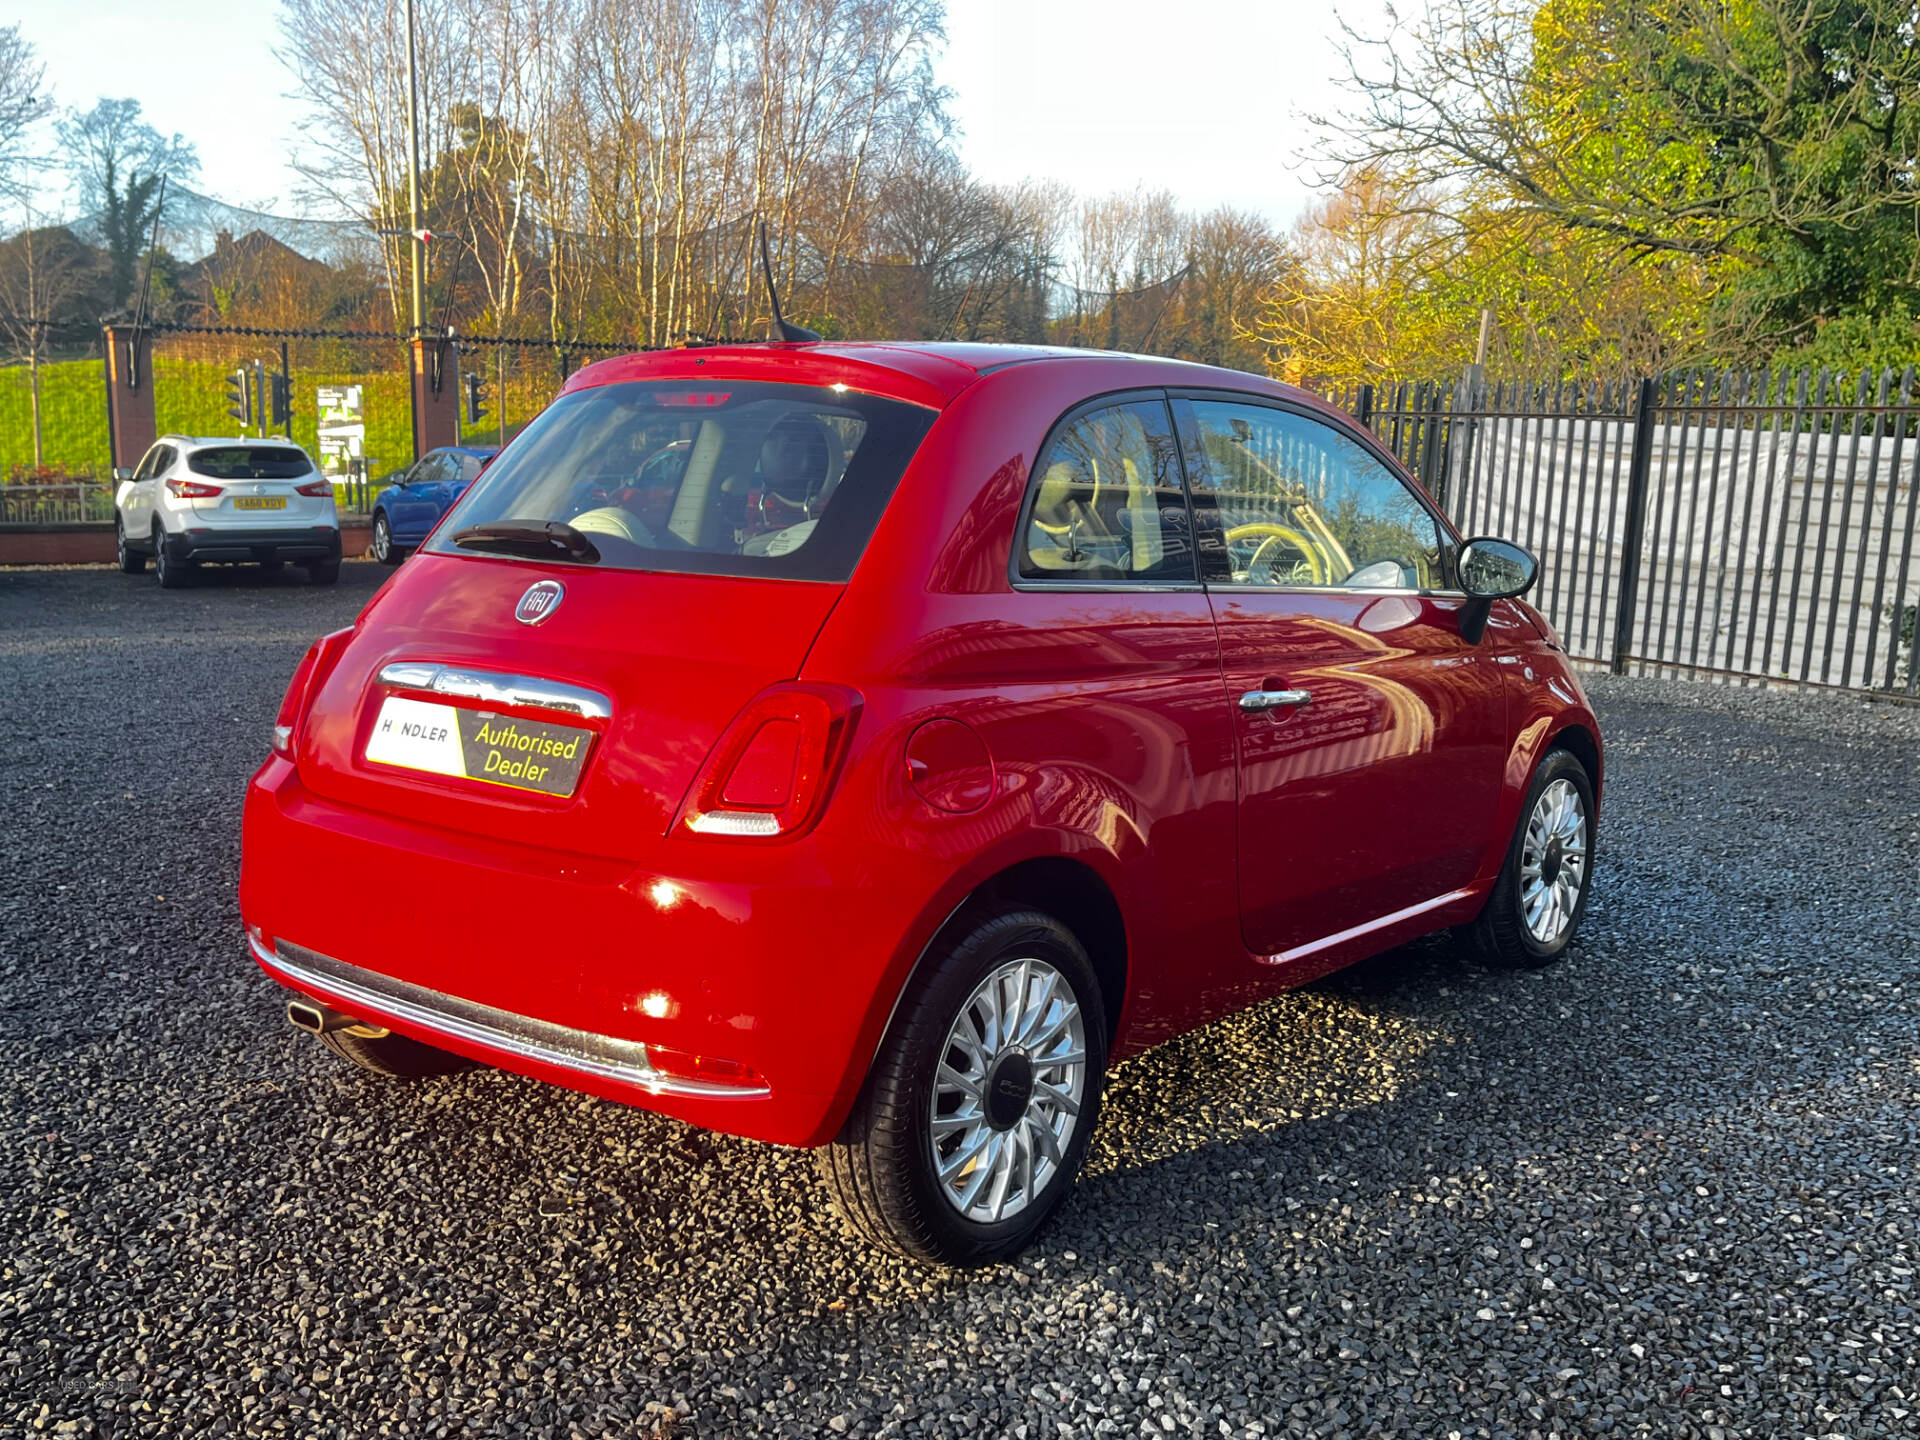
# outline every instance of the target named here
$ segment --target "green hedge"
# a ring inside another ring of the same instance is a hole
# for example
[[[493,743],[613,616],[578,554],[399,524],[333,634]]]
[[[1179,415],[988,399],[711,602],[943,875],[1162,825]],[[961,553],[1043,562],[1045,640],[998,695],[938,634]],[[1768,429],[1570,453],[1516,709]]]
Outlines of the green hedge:
[[[103,360],[49,362],[40,367],[44,463],[74,472],[90,471],[104,478],[112,464]],[[314,371],[294,374],[293,438],[318,457],[317,389],[323,385],[361,384],[370,472],[376,476],[408,464],[412,457],[411,414],[408,378],[404,372]],[[152,361],[157,432],[212,436],[236,435],[239,427],[227,414],[226,381],[230,366],[158,354]],[[34,462],[30,372],[23,366],[0,367],[0,477]]]
[[[43,463],[73,472],[92,472],[104,477],[111,464],[106,404],[104,361],[97,359],[49,362],[40,367]],[[0,478],[12,473],[16,467],[31,467],[34,460],[31,380],[26,366],[10,366],[0,369]]]
[[[375,477],[409,463],[412,457],[411,407],[408,378],[404,372],[295,371],[293,375],[293,438],[318,459],[318,388],[360,384],[366,431],[365,448],[370,474]],[[156,417],[159,432],[218,437],[236,434],[239,426],[227,413],[226,383],[232,367],[216,362],[160,356],[154,357]]]

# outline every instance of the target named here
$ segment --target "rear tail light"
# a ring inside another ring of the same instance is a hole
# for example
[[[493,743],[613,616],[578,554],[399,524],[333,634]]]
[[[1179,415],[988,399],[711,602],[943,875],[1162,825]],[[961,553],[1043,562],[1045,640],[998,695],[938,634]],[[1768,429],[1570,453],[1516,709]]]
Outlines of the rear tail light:
[[[323,642],[316,641],[304,654],[291,677],[272,730],[271,748],[277,753],[291,759],[294,727],[303,706],[305,695]]]
[[[215,498],[224,493],[221,486],[180,479],[170,479],[165,482],[167,490],[176,497],[186,499]]]
[[[296,487],[296,493],[305,496],[317,498],[331,498],[334,494],[333,486],[330,481],[323,479],[302,485]]]
[[[271,746],[274,752],[288,759],[292,758],[297,730],[306,713],[312,693],[328,672],[352,632],[350,628],[329,633],[315,642],[303,656],[290,680],[272,729]]]
[[[845,687],[797,682],[774,686],[748,703],[720,738],[692,785],[681,821],[689,831],[704,836],[761,839],[790,838],[810,828],[826,805],[862,705],[858,693]]]

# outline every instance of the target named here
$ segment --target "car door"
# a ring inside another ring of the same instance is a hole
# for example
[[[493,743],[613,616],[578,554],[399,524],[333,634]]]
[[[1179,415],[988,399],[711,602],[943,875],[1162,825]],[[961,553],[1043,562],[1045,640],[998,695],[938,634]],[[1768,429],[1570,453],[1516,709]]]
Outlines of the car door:
[[[995,700],[979,720],[992,755],[1009,757],[1008,777],[1031,797],[1033,827],[1068,832],[1098,826],[1119,853],[1141,855],[1136,916],[1164,947],[1133,976],[1133,997],[1145,1019],[1134,1034],[1163,1036],[1248,1001],[1244,960],[1234,950],[1233,730],[1219,686],[1218,641],[1206,596],[1198,581],[1177,441],[1162,391],[1103,396],[1063,415],[1038,453],[1015,534],[1011,596],[998,613],[983,614],[963,649],[991,656]]]
[[[438,520],[442,508],[438,499],[440,483],[453,474],[452,456],[445,451],[436,450],[423,457],[408,471],[395,495],[389,501],[390,521],[394,534],[413,541],[425,534]]]
[[[1175,400],[1192,491],[1203,573],[1220,638],[1223,674],[1236,723],[1238,874],[1243,939],[1256,954],[1302,959],[1331,938],[1439,901],[1472,881],[1487,851],[1506,751],[1502,688],[1490,646],[1469,645],[1459,633],[1465,597],[1451,585],[1451,537],[1427,503],[1361,433],[1327,416],[1263,399],[1200,392]]]
[[[142,458],[128,484],[122,504],[122,522],[126,534],[143,546],[151,532],[155,510],[155,491],[160,481],[156,478],[165,465],[165,458],[171,454],[171,448],[156,442]]]

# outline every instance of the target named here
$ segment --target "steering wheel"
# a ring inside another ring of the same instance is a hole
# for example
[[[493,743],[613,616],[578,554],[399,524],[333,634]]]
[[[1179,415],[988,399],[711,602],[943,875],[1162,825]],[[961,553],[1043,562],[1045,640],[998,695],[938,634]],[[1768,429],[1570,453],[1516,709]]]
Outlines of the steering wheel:
[[[1227,544],[1258,538],[1260,542],[1242,573],[1249,574],[1264,562],[1271,569],[1270,553],[1281,544],[1291,545],[1302,557],[1311,583],[1318,586],[1327,584],[1325,563],[1317,548],[1298,530],[1272,522],[1251,522],[1228,528],[1224,537]]]

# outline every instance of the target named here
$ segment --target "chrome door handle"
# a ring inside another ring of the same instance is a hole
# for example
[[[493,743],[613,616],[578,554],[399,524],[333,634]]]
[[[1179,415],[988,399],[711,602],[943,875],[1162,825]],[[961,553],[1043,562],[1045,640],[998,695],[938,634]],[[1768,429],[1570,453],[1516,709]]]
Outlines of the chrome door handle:
[[[1312,698],[1310,691],[1294,689],[1277,690],[1256,690],[1244,692],[1238,702],[1241,709],[1250,712],[1258,712],[1309,704]]]

